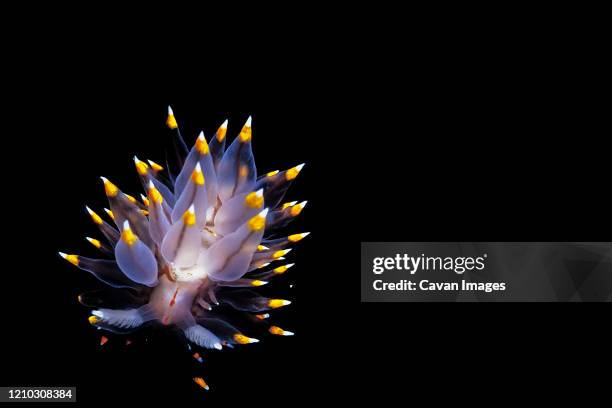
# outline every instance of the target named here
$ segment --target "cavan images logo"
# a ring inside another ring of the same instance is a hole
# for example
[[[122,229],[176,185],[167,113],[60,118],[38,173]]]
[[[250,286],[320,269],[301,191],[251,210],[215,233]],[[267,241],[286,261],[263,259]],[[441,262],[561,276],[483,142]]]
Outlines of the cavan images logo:
[[[423,253],[419,256],[411,256],[407,254],[397,254],[392,257],[374,257],[372,261],[372,271],[375,275],[379,276],[388,271],[399,271],[414,275],[418,272],[429,272],[428,279],[413,280],[405,279],[390,282],[386,282],[382,279],[374,279],[373,284],[374,291],[419,291],[426,292],[437,291],[441,292],[464,291],[481,291],[489,293],[495,291],[506,291],[506,284],[502,282],[471,282],[465,279],[448,281],[439,281],[440,276],[432,274],[432,272],[451,271],[458,275],[462,275],[467,272],[477,272],[484,271],[486,267],[487,253],[477,257],[455,257],[427,256]]]

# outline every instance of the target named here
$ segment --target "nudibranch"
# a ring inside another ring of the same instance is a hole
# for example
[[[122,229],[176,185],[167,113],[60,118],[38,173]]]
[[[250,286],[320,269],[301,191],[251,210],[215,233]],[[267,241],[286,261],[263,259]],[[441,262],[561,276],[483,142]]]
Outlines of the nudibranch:
[[[209,141],[200,133],[191,149],[187,148],[173,112],[169,106],[166,124],[172,131],[179,162],[176,173],[166,172],[162,166],[150,160],[146,162],[134,157],[135,168],[146,193],[141,195],[141,201],[123,192],[108,179],[101,177],[110,208],[105,210],[114,226],[87,206],[87,212],[103,236],[99,239],[89,237],[85,238],[107,258],[97,259],[60,252],[60,256],[81,269],[90,273],[106,285],[104,289],[79,295],[80,303],[93,309],[88,321],[97,327],[116,332],[129,332],[148,322],[156,322],[179,329],[189,341],[203,348],[220,350],[238,344],[257,343],[257,339],[246,335],[229,322],[225,313],[218,311],[221,304],[235,310],[252,322],[267,322],[269,311],[290,304],[290,300],[262,297],[253,289],[266,284],[271,279],[286,272],[294,263],[279,264],[291,250],[289,246],[306,237],[308,233],[282,234],[283,228],[304,210],[307,201],[282,203],[286,192],[305,164],[282,171],[271,171],[258,178],[251,143],[252,139],[251,118],[247,120],[238,135],[226,149],[227,119]],[[288,336],[294,333],[272,325],[266,325],[267,332],[274,335]],[[204,388],[208,387],[200,376],[193,380]]]

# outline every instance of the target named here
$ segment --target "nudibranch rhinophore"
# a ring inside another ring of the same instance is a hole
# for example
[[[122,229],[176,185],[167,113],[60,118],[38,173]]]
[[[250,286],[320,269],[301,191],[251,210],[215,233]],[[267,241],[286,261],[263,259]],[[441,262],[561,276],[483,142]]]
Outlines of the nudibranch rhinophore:
[[[173,112],[169,106],[166,125],[173,131],[180,169],[175,176],[153,161],[142,161],[134,157],[135,167],[146,193],[139,200],[121,191],[110,180],[101,177],[110,207],[106,211],[116,227],[105,221],[95,211],[85,208],[105,240],[86,237],[88,241],[105,255],[107,259],[97,259],[59,252],[62,258],[93,275],[108,286],[101,290],[80,295],[79,300],[83,305],[93,308],[88,322],[100,328],[117,332],[129,332],[148,322],[156,321],[180,329],[189,341],[204,348],[221,350],[225,346],[259,342],[256,338],[249,337],[229,323],[225,313],[218,311],[221,304],[242,313],[254,322],[266,322],[270,315],[266,311],[291,304],[289,300],[264,297],[249,289],[264,285],[272,278],[286,272],[293,264],[279,264],[291,250],[290,245],[303,239],[309,233],[283,234],[279,232],[304,209],[307,201],[282,203],[287,190],[305,165],[301,164],[283,171],[272,171],[258,178],[251,146],[251,117],[246,121],[239,134],[226,149],[227,119],[208,142],[201,131],[190,151],[186,146]],[[266,331],[274,335],[289,336],[292,332],[270,325]],[[198,377],[193,380],[204,388],[205,381]]]

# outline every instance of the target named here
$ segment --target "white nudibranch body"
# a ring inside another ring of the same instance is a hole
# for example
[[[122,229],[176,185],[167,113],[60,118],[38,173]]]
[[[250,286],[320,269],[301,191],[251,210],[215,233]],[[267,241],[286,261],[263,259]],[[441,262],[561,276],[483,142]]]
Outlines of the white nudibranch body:
[[[186,328],[195,324],[191,310],[200,287],[201,283],[195,280],[189,281],[172,281],[163,275],[159,281],[159,285],[155,287],[151,294],[149,302],[144,308],[142,312],[148,320],[156,320],[161,322],[166,325],[175,324],[181,327]]]
[[[186,267],[178,267],[175,265],[170,265],[170,275],[174,277],[177,281],[182,282],[187,282],[203,280],[207,277],[207,273],[205,265],[197,263],[193,265]]]
[[[107,211],[109,223],[87,206],[87,211],[104,238],[86,238],[89,242],[105,255],[105,260],[61,253],[62,258],[90,273],[108,286],[105,290],[81,294],[78,300],[86,306],[95,307],[88,321],[102,329],[118,332],[132,330],[150,321],[180,328],[189,341],[204,348],[220,349],[225,345],[256,343],[257,339],[246,336],[229,321],[221,306],[232,308],[247,314],[254,330],[261,330],[261,325],[267,326],[263,331],[274,335],[289,336],[293,333],[267,323],[268,314],[260,313],[290,304],[288,300],[262,297],[251,289],[267,284],[268,280],[286,272],[293,264],[278,264],[291,251],[288,247],[306,237],[308,233],[283,234],[280,230],[298,216],[307,202],[282,202],[287,189],[303,168],[303,163],[283,171],[272,171],[258,178],[251,146],[252,133],[250,116],[231,144],[226,148],[227,121],[223,122],[209,142],[201,132],[190,150],[184,142],[173,111],[169,106],[166,124],[174,132],[173,139],[180,158],[175,173],[150,160],[133,159],[145,193],[140,195],[142,202],[123,192],[106,178],[102,179],[110,207]],[[204,381],[198,376],[196,383],[203,387]],[[268,238],[272,230],[276,237]]]

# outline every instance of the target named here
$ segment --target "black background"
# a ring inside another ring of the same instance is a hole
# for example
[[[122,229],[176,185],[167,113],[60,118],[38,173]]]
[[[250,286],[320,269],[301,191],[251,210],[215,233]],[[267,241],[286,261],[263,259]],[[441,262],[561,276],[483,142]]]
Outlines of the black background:
[[[355,33],[336,28],[332,15],[302,23],[254,24],[240,32],[241,20],[219,30],[179,30],[154,21],[150,30],[130,29],[119,34],[113,24],[80,21],[73,27],[45,26],[33,42],[15,49],[16,70],[6,77],[4,210],[8,253],[3,282],[2,385],[76,385],[81,404],[116,401],[270,405],[388,396],[410,398],[423,393],[438,400],[442,383],[450,395],[469,397],[483,389],[512,397],[534,388],[555,394],[567,382],[590,373],[588,365],[605,366],[610,354],[603,351],[610,309],[604,305],[545,304],[541,305],[359,304],[358,253],[361,240],[610,241],[609,152],[604,143],[608,134],[597,74],[602,67],[598,51],[559,33],[551,39],[548,31],[519,35],[517,30],[461,27],[461,31],[391,25],[375,32],[365,21]],[[87,310],[77,303],[76,296],[97,283],[56,256],[57,250],[93,255],[83,237],[96,233],[83,208],[86,203],[99,210],[105,205],[99,175],[107,176],[127,192],[137,192],[138,182],[131,159],[134,154],[161,162],[169,135],[164,125],[166,105],[171,103],[189,141],[202,129],[209,135],[228,117],[232,138],[248,115],[253,115],[255,158],[261,172],[308,163],[289,193],[291,198],[310,200],[295,229],[313,232],[291,255],[297,264],[277,290],[296,302],[278,313],[282,326],[297,333],[294,338],[275,338],[229,352],[211,353],[200,367],[171,335],[155,332],[129,350],[115,336],[101,349],[98,334],[86,321]],[[190,377],[200,372],[213,388],[208,394],[196,388]],[[554,388],[542,386],[543,379],[553,380]],[[219,47],[222,38],[237,40]]]

